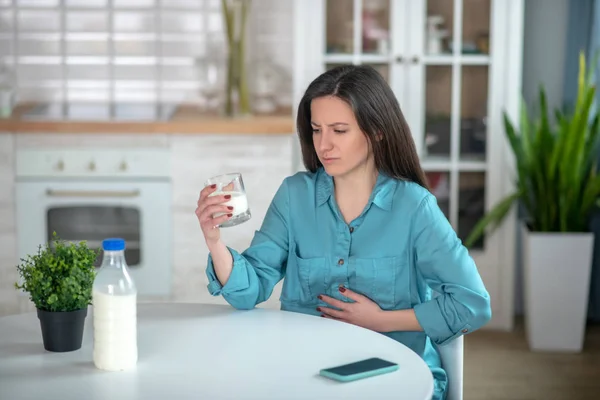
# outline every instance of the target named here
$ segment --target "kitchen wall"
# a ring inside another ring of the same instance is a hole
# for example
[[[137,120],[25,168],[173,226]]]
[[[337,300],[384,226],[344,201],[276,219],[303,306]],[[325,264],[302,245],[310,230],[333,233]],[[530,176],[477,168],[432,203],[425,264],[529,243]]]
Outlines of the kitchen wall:
[[[14,283],[17,279],[17,273],[16,269],[17,261],[16,227],[14,201],[14,155],[13,148],[14,136],[0,132],[0,316],[16,312],[20,309],[19,299],[14,288]]]
[[[220,0],[64,0],[26,0],[0,1],[0,59],[10,68],[10,78],[18,87],[18,100],[23,101],[71,101],[187,102],[203,105],[221,89],[225,78],[226,38]],[[291,105],[292,33],[292,1],[253,0],[248,25],[248,57],[250,89],[254,93],[272,97],[277,106],[286,107]]]
[[[524,44],[523,63],[523,98],[533,112],[538,103],[540,84],[545,86],[549,110],[561,108],[563,104],[563,89],[568,19],[568,0],[526,0],[525,5]],[[517,251],[515,281],[515,314],[520,315],[524,314],[523,285],[523,268],[520,261],[521,247],[521,234],[519,230],[516,234]]]
[[[221,229],[222,238],[227,245],[240,252],[249,246],[255,231],[259,229],[273,197],[285,177],[292,173],[292,135],[282,135],[208,136],[204,137],[185,135],[178,135],[170,138],[172,159],[173,193],[173,253],[174,271],[173,298],[178,301],[199,301],[205,303],[225,303],[221,296],[217,297],[210,296],[207,290],[208,281],[205,272],[208,251],[194,213],[198,194],[198,188],[202,188],[205,178],[229,171],[242,171],[252,215],[251,220],[237,227]],[[260,307],[279,308],[280,283],[269,300]]]
[[[170,147],[173,158],[173,301],[224,302],[223,298],[210,297],[206,288],[207,281],[204,271],[207,254],[194,212],[198,193],[204,179],[210,175],[236,169],[243,171],[253,214],[252,220],[240,227],[224,232],[228,244],[241,251],[248,246],[255,230],[259,227],[272,197],[284,177],[292,172],[292,137],[285,135],[186,134],[176,135],[128,135],[124,132],[107,132],[106,135],[39,134],[0,132],[0,316],[34,310],[27,296],[14,290],[17,273],[16,227],[14,201],[14,162],[16,149],[22,146],[96,147],[101,146],[138,146],[157,145]],[[152,80],[157,76],[152,70],[155,47],[147,45],[156,38],[150,29],[154,24],[139,15],[157,16],[154,0],[113,0],[114,4],[123,6],[124,32],[119,32],[112,43],[131,56],[119,59],[122,64],[113,83],[109,82],[112,75],[101,65],[109,56],[101,46],[75,47],[74,66],[63,71],[54,67],[69,58],[60,51],[60,0],[27,1],[9,2],[0,0],[0,57],[10,64],[18,60],[17,81],[21,88],[20,100],[60,100],[65,87],[71,88],[69,98],[74,101],[107,100],[113,87],[118,99],[140,101],[157,100]],[[220,0],[165,0],[155,2],[171,8],[166,28],[184,30],[187,22],[188,31],[163,36],[166,44],[161,52],[168,68],[163,69],[165,99],[202,103],[201,92],[204,77],[196,68],[197,57],[204,56],[207,61],[221,57],[224,52],[206,51],[208,20],[211,19],[211,39],[222,35],[220,10]],[[252,71],[276,89],[276,104],[283,107],[291,105],[293,49],[292,37],[293,19],[291,2],[276,0],[253,0],[249,26],[249,60]],[[71,5],[89,19],[71,20],[81,31],[87,22],[96,31],[106,28],[102,21],[104,0],[65,0],[64,4]],[[29,53],[14,51],[14,33],[23,27],[33,32],[19,35],[22,46]],[[171,7],[195,7],[199,4],[207,8],[183,12],[172,12]],[[278,288],[266,306],[278,307]],[[101,38],[98,32],[87,34],[80,32],[79,39]],[[22,22],[20,27],[14,24],[16,8]],[[98,54],[82,56],[86,51]],[[150,65],[135,65],[149,61]]]
[[[546,90],[548,106],[551,110],[562,107],[563,103],[563,89],[568,21],[568,0],[525,0],[525,9],[524,39],[523,62],[523,95],[526,102],[530,107],[538,104],[540,84],[543,84]]]

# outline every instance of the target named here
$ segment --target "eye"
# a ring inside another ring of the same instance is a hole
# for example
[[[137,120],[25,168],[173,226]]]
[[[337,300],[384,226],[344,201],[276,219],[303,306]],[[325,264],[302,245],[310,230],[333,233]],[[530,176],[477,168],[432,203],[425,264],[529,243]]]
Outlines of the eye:
[[[334,130],[335,133],[342,134],[348,132],[345,130]]]
[[[320,129],[314,128],[312,130],[313,134],[315,134],[320,133]]]

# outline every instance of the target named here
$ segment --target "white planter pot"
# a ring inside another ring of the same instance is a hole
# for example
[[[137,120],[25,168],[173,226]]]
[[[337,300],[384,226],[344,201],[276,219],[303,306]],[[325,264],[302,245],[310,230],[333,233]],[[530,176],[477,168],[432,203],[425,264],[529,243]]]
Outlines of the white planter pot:
[[[523,227],[523,252],[525,315],[526,332],[530,348],[535,351],[580,352],[583,346],[586,322],[594,240],[593,233],[533,233]]]

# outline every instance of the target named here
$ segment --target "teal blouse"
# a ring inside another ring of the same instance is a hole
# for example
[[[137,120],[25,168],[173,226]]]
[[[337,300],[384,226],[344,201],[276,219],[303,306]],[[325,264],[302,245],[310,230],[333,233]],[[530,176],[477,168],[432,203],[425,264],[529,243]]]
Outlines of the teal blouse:
[[[344,220],[334,198],[333,179],[321,168],[316,173],[300,172],[285,179],[275,195],[260,229],[256,232],[249,248],[241,253],[229,248],[234,260],[230,279],[223,287],[216,278],[210,254],[206,271],[209,281],[208,289],[213,296],[222,295],[229,304],[238,309],[251,309],[269,298],[275,285],[284,278],[280,299],[282,310],[318,315],[317,306],[328,306],[316,297],[321,293],[343,301],[350,301],[339,293],[338,286],[343,285],[372,299],[384,310],[413,309],[423,331],[399,331],[384,334],[406,345],[422,357],[431,369],[435,381],[434,398],[445,398],[447,377],[441,366],[439,354],[433,344],[441,345],[485,325],[491,318],[490,298],[473,260],[457,236],[431,193],[415,183],[394,179],[380,173],[368,203],[362,213],[348,225]],[[434,298],[432,290],[440,294]]]

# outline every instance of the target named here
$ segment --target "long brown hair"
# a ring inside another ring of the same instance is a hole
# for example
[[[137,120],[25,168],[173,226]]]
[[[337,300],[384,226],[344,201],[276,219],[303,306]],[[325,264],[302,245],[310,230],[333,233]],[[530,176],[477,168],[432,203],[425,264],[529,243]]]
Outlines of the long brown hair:
[[[322,166],[314,149],[310,107],[313,99],[325,96],[335,96],[346,102],[353,111],[360,129],[364,132],[372,148],[376,168],[392,178],[412,181],[428,189],[426,177],[421,167],[413,138],[395,95],[383,77],[372,67],[364,65],[342,65],[329,70],[317,77],[308,87],[299,104],[297,116],[297,128],[301,146],[303,162],[307,170],[314,172]],[[375,140],[379,133],[381,140]]]

